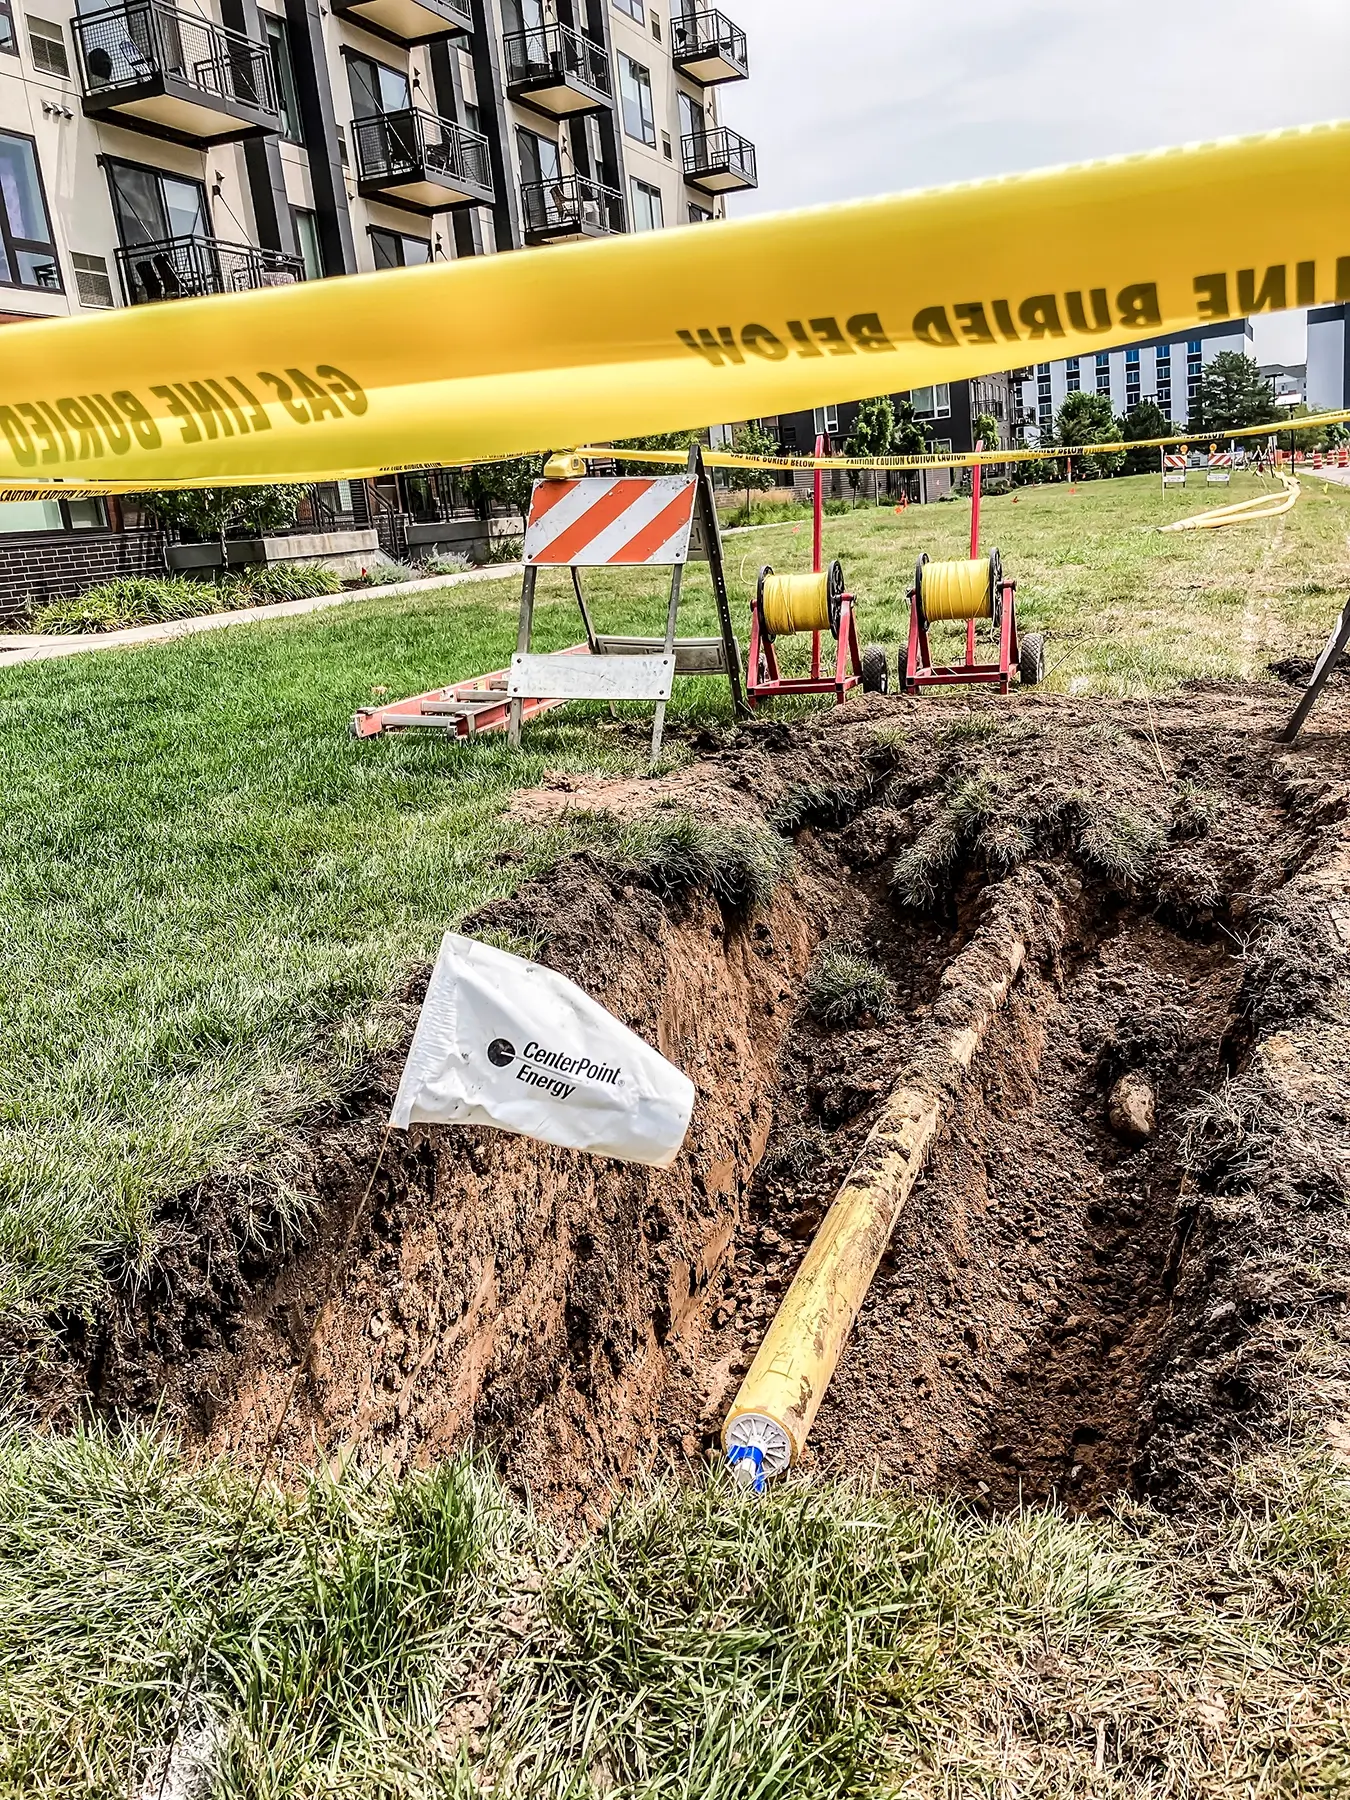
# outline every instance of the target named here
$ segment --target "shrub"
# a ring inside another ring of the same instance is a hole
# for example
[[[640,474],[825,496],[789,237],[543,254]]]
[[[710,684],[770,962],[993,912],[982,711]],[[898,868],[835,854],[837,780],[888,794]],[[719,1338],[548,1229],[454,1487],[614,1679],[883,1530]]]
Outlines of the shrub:
[[[381,587],[398,584],[424,578],[426,572],[417,566],[399,561],[392,561],[372,565],[360,571],[359,575],[347,578],[345,585],[360,587]]]
[[[42,633],[107,632],[145,624],[197,616],[219,610],[216,586],[180,577],[125,576],[89,588],[80,596],[54,599],[37,608],[32,617],[33,630]]]
[[[867,1014],[884,1019],[892,1009],[892,994],[890,982],[881,967],[861,952],[858,946],[849,941],[824,944],[820,949],[802,987],[802,1000],[807,1013],[821,1024],[832,1026],[849,1023]]]
[[[474,566],[469,556],[450,553],[434,555],[425,559],[421,565],[421,571],[426,575],[453,575],[466,572]]]
[[[504,564],[520,561],[523,555],[523,541],[518,538],[495,538],[488,543],[485,561],[489,564]]]
[[[250,566],[231,573],[219,584],[220,605],[226,610],[342,592],[343,580],[332,570],[320,565],[282,565],[272,566]]]

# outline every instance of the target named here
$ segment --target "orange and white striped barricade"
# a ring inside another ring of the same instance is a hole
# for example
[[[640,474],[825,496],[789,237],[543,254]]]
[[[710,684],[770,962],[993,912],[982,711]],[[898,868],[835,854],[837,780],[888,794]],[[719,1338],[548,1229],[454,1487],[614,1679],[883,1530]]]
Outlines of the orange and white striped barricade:
[[[1206,479],[1207,485],[1230,485],[1233,458],[1231,452],[1220,452],[1212,447],[1209,454]]]
[[[1177,453],[1162,451],[1162,479],[1164,491],[1168,486],[1179,485],[1185,487],[1188,462],[1187,452],[1183,449]]]
[[[524,543],[525,565],[517,644],[508,677],[511,744],[517,748],[527,707],[537,702],[577,699],[650,701],[655,703],[651,753],[654,762],[659,754],[666,710],[675,675],[726,673],[737,712],[744,712],[739,653],[731,621],[713,492],[697,446],[693,447],[685,475],[627,477],[582,476],[534,484]],[[580,570],[634,567],[670,567],[671,575],[664,637],[639,638],[596,633],[582,587]],[[569,569],[590,654],[535,653],[531,647],[536,583],[540,568]],[[709,562],[721,630],[719,637],[678,639],[676,629],[684,565],[701,551]]]

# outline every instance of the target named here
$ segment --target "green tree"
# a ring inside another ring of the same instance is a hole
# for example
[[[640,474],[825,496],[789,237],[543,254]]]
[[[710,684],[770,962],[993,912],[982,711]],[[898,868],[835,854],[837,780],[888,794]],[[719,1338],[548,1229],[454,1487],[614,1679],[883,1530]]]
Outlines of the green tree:
[[[1118,421],[1118,435],[1125,440],[1144,440],[1174,435],[1173,428],[1154,400],[1142,400]],[[1160,450],[1155,447],[1129,450],[1125,455],[1124,474],[1140,474],[1157,473],[1160,466]]]
[[[1247,426],[1282,420],[1288,415],[1276,403],[1271,382],[1262,375],[1255,360],[1239,350],[1218,353],[1202,373],[1196,402],[1192,407],[1187,429],[1197,435],[1221,436],[1224,432]]]
[[[465,491],[483,519],[488,518],[493,503],[502,505],[520,517],[524,529],[534,483],[540,478],[546,458],[541,455],[530,455],[472,466],[464,471],[462,479]]]
[[[902,456],[923,455],[928,447],[928,439],[922,423],[917,419],[912,400],[903,397],[895,405],[895,421],[890,449],[892,454]],[[918,489],[918,472],[906,472],[902,478],[906,493],[912,498],[916,496]]]
[[[974,419],[972,443],[982,443],[986,450],[999,448],[1001,442],[999,424],[992,414],[981,413]]]
[[[779,442],[757,421],[748,421],[734,428],[732,449],[738,454],[750,457],[772,457],[779,453]],[[751,490],[766,490],[774,485],[774,470],[748,468],[727,472],[735,475],[737,485],[745,488],[745,509],[749,514]]]
[[[1064,448],[1077,450],[1080,446],[1117,441],[1117,426],[1108,395],[1080,391],[1068,394],[1059,410],[1055,427],[1055,442]],[[1075,475],[1085,480],[1118,473],[1124,461],[1124,453],[1116,452],[1098,456],[1074,454],[1073,462]]]
[[[850,457],[862,458],[886,456],[891,452],[896,428],[895,411],[891,399],[884,395],[859,402],[853,431],[845,443],[845,454]],[[846,472],[855,497],[864,471],[852,469]],[[874,498],[876,491],[875,475],[872,484]]]
[[[616,452],[626,448],[636,450],[671,450],[686,451],[694,444],[700,442],[704,434],[697,427],[673,432],[630,438],[615,445]],[[650,474],[663,472],[661,466],[644,463],[628,463],[616,454],[616,468],[620,475]],[[668,465],[668,472],[675,473],[675,464]]]
[[[201,540],[216,540],[222,547],[231,532],[259,538],[293,526],[305,488],[301,486],[271,484],[252,487],[205,488],[150,492],[141,496],[142,503],[165,527]]]

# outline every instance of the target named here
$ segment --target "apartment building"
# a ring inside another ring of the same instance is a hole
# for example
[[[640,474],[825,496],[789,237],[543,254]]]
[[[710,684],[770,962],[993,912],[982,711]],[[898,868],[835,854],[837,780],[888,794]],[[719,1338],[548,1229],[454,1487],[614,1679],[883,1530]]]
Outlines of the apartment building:
[[[1143,400],[1154,400],[1164,415],[1182,429],[1186,427],[1204,368],[1222,351],[1252,352],[1253,334],[1249,319],[1238,318],[1157,337],[1144,343],[1035,365],[1019,371],[1018,434],[1033,445],[1044,431],[1050,430],[1065,398],[1074,391],[1086,391],[1109,397],[1116,417],[1123,416]]]
[[[1350,407],[1350,361],[1347,357],[1347,330],[1350,325],[1350,304],[1309,309],[1307,324],[1306,400],[1313,411],[1340,410]]]
[[[0,0],[0,323],[379,270],[630,231],[709,222],[723,215],[729,196],[756,185],[755,147],[721,119],[720,90],[749,76],[746,36],[723,12],[684,0],[156,0]],[[38,598],[155,558],[128,509],[97,503],[0,506],[11,570],[0,589],[26,582]],[[453,482],[441,476],[333,486],[314,502],[326,519],[376,523],[389,549],[405,550],[400,521],[454,505]]]

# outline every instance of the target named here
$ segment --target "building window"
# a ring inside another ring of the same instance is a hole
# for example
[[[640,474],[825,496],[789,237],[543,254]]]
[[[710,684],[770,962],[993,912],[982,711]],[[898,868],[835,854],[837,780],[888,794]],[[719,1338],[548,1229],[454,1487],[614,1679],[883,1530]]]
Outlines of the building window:
[[[17,56],[19,52],[12,14],[11,0],[0,0],[0,51]]]
[[[0,227],[3,237],[3,253],[0,257],[0,283],[61,292],[62,282],[33,139],[13,133],[0,132]]]
[[[35,70],[64,79],[69,78],[70,71],[63,31],[60,25],[30,16],[27,21],[28,25],[30,51]]]
[[[652,36],[654,40],[660,43],[662,39],[660,20],[657,14],[654,11],[650,16],[650,23]]]
[[[1068,392],[1076,392],[1081,390],[1081,367],[1079,358],[1071,358],[1066,361],[1066,387]]]
[[[933,454],[940,455],[948,455],[952,453],[953,441],[949,438],[935,439],[930,442],[930,449]]]
[[[518,132],[518,152],[522,184],[527,187],[558,182],[562,176],[558,144],[553,140],[521,128]]]
[[[701,224],[714,221],[713,211],[691,202],[688,207],[688,216],[690,224]]]
[[[948,418],[951,412],[950,395],[950,385],[944,383],[911,391],[910,397],[916,417],[921,419]]]
[[[1109,397],[1111,388],[1110,371],[1110,358],[1108,352],[1102,352],[1095,355],[1095,390],[1098,395],[1105,395]]]
[[[659,189],[633,177],[631,184],[632,192],[633,228],[637,231],[660,229],[664,225],[662,197]]]
[[[380,64],[367,57],[348,54],[348,78],[354,118],[376,117],[409,109],[411,102],[409,82],[406,72]]]
[[[81,306],[92,308],[111,308],[115,303],[106,260],[101,256],[72,252],[71,261],[75,276],[77,297]]]
[[[619,11],[640,22],[644,20],[644,0],[615,0],[615,4]]]
[[[100,529],[107,528],[106,504],[101,498],[79,501],[28,501],[0,504],[0,534]]]
[[[838,433],[838,417],[837,406],[833,405],[813,410],[813,428],[817,436],[832,436]]]
[[[645,67],[631,58],[620,57],[620,87],[624,129],[628,135],[654,149],[657,144],[650,73]]]
[[[305,279],[310,280],[323,279],[324,267],[316,214],[309,210],[293,208],[292,214],[298,246],[304,267]]]
[[[269,13],[263,13],[263,17],[276,83],[283,126],[282,135],[286,140],[298,144],[303,142],[300,110],[287,21]]]
[[[122,247],[131,250],[176,238],[208,239],[212,236],[202,183],[153,169],[109,160],[105,165],[112,191],[114,217]]]
[[[673,157],[672,142],[669,134],[663,130],[661,133],[661,144],[664,157],[667,161],[671,161]]]
[[[431,260],[429,243],[425,240],[390,231],[372,227],[369,233],[375,268],[379,270],[425,264]]]

